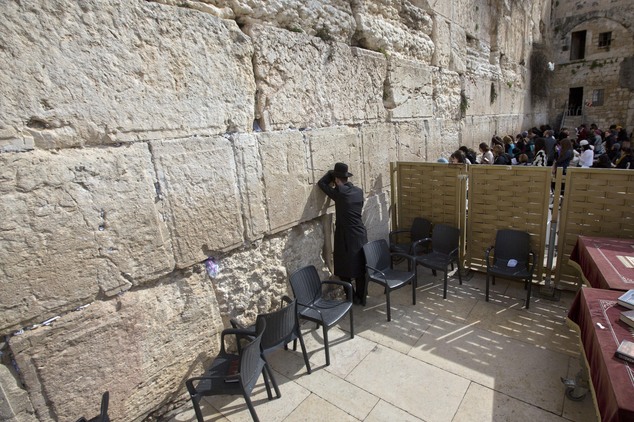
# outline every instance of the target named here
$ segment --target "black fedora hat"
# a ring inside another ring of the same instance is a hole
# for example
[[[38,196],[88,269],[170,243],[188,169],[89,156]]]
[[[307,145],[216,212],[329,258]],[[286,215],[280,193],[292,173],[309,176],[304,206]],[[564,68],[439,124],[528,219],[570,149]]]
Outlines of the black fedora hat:
[[[333,172],[333,176],[341,178],[345,178],[353,176],[353,174],[348,172],[348,165],[340,162],[335,164]]]

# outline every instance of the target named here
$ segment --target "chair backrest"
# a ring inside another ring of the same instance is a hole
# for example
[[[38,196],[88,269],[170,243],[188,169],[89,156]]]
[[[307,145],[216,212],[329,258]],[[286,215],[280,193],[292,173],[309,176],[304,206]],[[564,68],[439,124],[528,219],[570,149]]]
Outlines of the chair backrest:
[[[363,249],[366,261],[366,265],[370,266],[379,270],[383,270],[390,267],[391,262],[391,258],[388,244],[385,239],[380,239],[364,244]],[[372,275],[371,269],[368,274]]]
[[[432,223],[428,220],[424,218],[420,217],[416,217],[413,221],[410,231],[410,237],[412,242],[430,237],[431,232],[432,228]]]
[[[433,229],[432,238],[432,248],[434,252],[438,252],[447,255],[459,247],[460,231],[458,228],[444,224],[436,224]]]
[[[277,311],[265,314],[258,314],[256,321],[256,331],[260,332],[263,323],[266,328],[262,334],[261,347],[265,351],[287,343],[292,340],[298,326],[297,311],[297,299],[293,299],[288,305]]]
[[[321,280],[316,268],[311,265],[299,269],[292,274],[289,278],[293,293],[298,302],[304,304],[310,304],[312,303],[321,296]]]
[[[520,264],[526,265],[529,260],[530,248],[530,234],[526,232],[512,229],[502,229],[497,231],[496,235],[494,255],[495,260],[508,262],[508,260],[513,259],[517,260],[519,265]]]
[[[262,370],[264,362],[261,355],[262,351],[261,342],[263,334],[266,330],[266,321],[262,320],[256,329],[257,333],[256,337],[242,348],[240,355],[240,380],[245,391],[249,392],[252,390],[256,383]]]

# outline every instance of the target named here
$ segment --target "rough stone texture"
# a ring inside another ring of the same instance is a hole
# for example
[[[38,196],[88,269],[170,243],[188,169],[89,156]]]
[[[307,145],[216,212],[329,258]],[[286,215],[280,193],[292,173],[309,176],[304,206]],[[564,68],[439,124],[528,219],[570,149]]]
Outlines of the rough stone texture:
[[[356,42],[364,48],[375,51],[392,52],[398,55],[414,58],[421,61],[430,62],[433,54],[434,45],[430,37],[433,27],[433,23],[427,8],[421,8],[422,2],[383,0],[352,0],[352,7],[357,25],[357,31],[355,35]]]
[[[163,136],[182,136],[201,132],[248,131],[252,126],[254,82],[251,63],[252,45],[234,22],[221,20],[209,14],[187,9],[129,0],[105,0],[97,3],[55,0],[43,2],[6,2],[2,8],[3,24],[0,31],[0,40],[0,85],[3,89],[0,111],[0,128],[12,128],[16,135],[2,141],[3,149],[28,149],[33,142],[40,148],[54,148],[124,142],[154,137],[158,131]]]
[[[415,118],[428,117],[433,115],[433,101],[432,68],[420,62],[409,60],[405,60],[394,57],[390,59],[388,77],[386,81],[386,97],[385,104],[389,111],[389,117],[390,121],[396,121]]]
[[[234,251],[230,254],[219,259],[220,271],[217,277],[213,280],[221,312],[227,325],[230,318],[235,318],[245,325],[254,322],[258,313],[270,311],[279,307],[283,295],[293,296],[287,277],[293,272],[306,265],[314,265],[326,279],[329,274],[322,257],[322,250],[324,246],[324,228],[320,221],[316,220],[311,222],[297,225],[292,229],[254,243],[243,249]]]
[[[382,192],[383,193],[369,197],[365,202],[363,212],[363,222],[367,229],[368,237],[368,241],[371,241],[379,239],[387,239],[389,235],[390,227],[389,223],[391,218],[390,209],[391,200],[389,191]]]
[[[429,120],[414,120],[416,121],[399,122],[395,127],[395,133],[398,150],[397,161],[430,161],[427,152],[428,147],[430,140],[430,124]]]
[[[263,171],[263,183],[266,187],[266,206],[268,219],[272,231],[277,231],[317,217],[323,212],[325,205],[325,196],[318,187],[313,178],[308,142],[301,131],[285,131],[258,134]]]
[[[386,74],[386,58],[381,54],[350,47],[340,43],[326,42],[318,38],[254,24],[244,29],[252,38],[255,47],[254,66],[258,92],[256,107],[256,116],[262,129],[266,131],[293,128],[297,129],[357,123],[384,119],[386,113],[383,104],[383,85]]]
[[[356,185],[361,187],[366,191],[367,187],[363,185],[364,181],[361,137],[358,129],[351,127],[339,126],[329,128],[312,130],[305,132],[307,138],[310,144],[310,151],[312,159],[313,179],[313,183],[317,183],[320,178],[328,171],[333,169],[334,163],[339,162],[347,163],[349,167],[349,172],[353,174],[351,181]]]
[[[234,248],[243,243],[243,211],[238,188],[237,173],[233,148],[231,140],[221,136],[206,138],[193,137],[188,139],[165,141],[154,141],[150,143],[159,178],[161,195],[167,200],[169,207],[165,214],[174,242],[176,264],[180,269],[204,260],[218,251]]]
[[[363,184],[366,195],[375,195],[390,189],[390,162],[395,162],[397,159],[397,150],[394,133],[394,129],[392,125],[383,123],[384,124],[366,125],[361,129],[361,133],[364,161],[364,173],[365,179]]]
[[[49,326],[36,329],[10,338],[10,344],[40,421],[75,420],[80,415],[98,414],[101,392],[110,391],[109,413],[112,420],[140,420],[150,412],[183,393],[184,379],[202,373],[202,364],[218,352],[219,333],[222,328],[218,306],[211,281],[200,265],[199,272],[174,273],[152,288],[128,292],[109,301],[97,301],[83,310],[66,314]]]
[[[155,207],[154,174],[147,145],[139,144],[117,148],[86,150],[65,150],[59,153],[37,151],[27,154],[0,154],[0,262],[2,293],[0,297],[0,326],[2,330],[23,326],[30,322],[41,322],[61,312],[94,300],[100,293],[110,296],[168,273],[175,267],[167,228]]]
[[[33,422],[37,421],[26,390],[21,387],[19,379],[9,367],[4,365],[0,364],[0,420],[7,422]]]
[[[355,22],[353,17],[349,0],[332,0],[328,1],[320,0],[303,1],[289,0],[263,1],[259,0],[204,0],[222,9],[230,9],[235,19],[242,24],[262,22],[266,22],[280,28],[296,33],[303,33],[314,36],[318,34],[322,36],[328,36],[340,42],[349,43],[355,29]]]

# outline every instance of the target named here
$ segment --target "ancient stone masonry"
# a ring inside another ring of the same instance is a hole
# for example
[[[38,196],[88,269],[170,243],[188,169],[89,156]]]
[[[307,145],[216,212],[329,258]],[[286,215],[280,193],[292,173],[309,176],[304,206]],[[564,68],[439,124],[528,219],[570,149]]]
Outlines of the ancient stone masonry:
[[[459,0],[320,0],[316,1],[206,0],[106,0],[95,2],[60,0],[7,1],[0,7],[0,263],[0,324],[2,360],[0,367],[0,421],[70,420],[97,412],[101,392],[109,390],[112,421],[154,420],[186,399],[183,382],[218,351],[219,333],[233,316],[247,322],[279,305],[282,294],[289,294],[288,273],[304,265],[314,265],[328,278],[333,208],[315,183],[337,161],[346,161],[366,195],[364,218],[371,240],[386,237],[390,227],[390,161],[435,161],[463,144],[473,146],[495,133],[510,133],[545,121],[546,104],[531,104],[529,60],[534,43],[545,43],[543,27],[549,27],[550,2]],[[214,256],[221,270],[211,279],[203,264]]]
[[[632,64],[634,60],[634,31],[632,24],[634,17],[634,9],[630,1],[625,0],[602,2],[560,0],[553,3],[553,48],[555,68],[552,94],[550,98],[551,120],[561,122],[568,127],[577,127],[582,123],[595,123],[601,128],[607,129],[612,124],[620,125],[628,129],[630,134],[634,128],[634,75]]]

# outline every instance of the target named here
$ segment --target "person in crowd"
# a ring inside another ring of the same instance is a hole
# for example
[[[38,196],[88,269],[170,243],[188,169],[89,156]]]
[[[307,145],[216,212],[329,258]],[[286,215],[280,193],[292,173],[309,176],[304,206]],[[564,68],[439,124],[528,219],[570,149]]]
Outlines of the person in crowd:
[[[466,164],[466,158],[464,152],[459,149],[452,153],[449,160],[451,164]]]
[[[501,139],[503,140],[505,153],[506,153],[513,157],[517,155],[519,155],[519,151],[516,151],[516,147],[513,139],[510,135],[506,135]]]
[[[546,166],[548,162],[548,158],[546,152],[546,139],[542,137],[535,139],[535,151],[536,151],[534,159],[532,162],[532,166]]]
[[[547,159],[547,165],[552,167],[555,157],[555,148],[557,141],[554,136],[554,130],[548,130],[544,133],[545,151]],[[537,145],[535,145],[535,151],[537,151]]]
[[[631,148],[622,146],[620,150],[620,155],[617,159],[614,166],[618,169],[629,169],[634,168],[634,166]]]
[[[504,151],[504,147],[500,145],[494,145],[493,148],[493,152],[494,160],[493,164],[500,165],[511,165],[512,163],[510,156]]]
[[[588,130],[586,124],[581,124],[577,129],[577,141],[579,142],[582,140],[587,140],[587,139],[589,135]]]
[[[566,139],[561,140],[560,145],[561,148],[557,157],[553,165],[553,174],[557,168],[562,168],[564,176],[566,173],[568,168],[574,157],[572,142],[569,138],[564,138]]]
[[[365,306],[367,292],[365,274],[365,260],[362,247],[367,241],[367,232],[362,220],[362,212],[364,201],[364,191],[347,180],[354,175],[348,171],[348,165],[343,163],[336,163],[333,170],[328,171],[318,182],[320,189],[330,198],[334,201],[336,218],[334,240],[334,274],[344,281],[350,281],[354,277],[356,287],[354,293],[353,301]]]
[[[581,151],[578,165],[584,168],[588,168],[592,166],[594,159],[594,154],[593,147],[589,144],[588,140],[585,139],[580,141],[580,149]]]
[[[597,157],[603,154],[605,154],[605,148],[603,142],[602,135],[601,137],[601,132],[599,129],[595,129],[593,133],[593,139],[592,137],[593,142],[589,142],[594,146],[594,156]]]
[[[494,157],[492,152],[489,146],[484,142],[483,142],[479,144],[479,149],[482,154],[481,162],[479,163],[484,164],[493,164],[494,160]]]
[[[519,154],[518,159],[518,165],[522,165],[526,166],[529,164],[528,161],[528,155],[526,154]]]
[[[462,146],[458,149],[461,150],[465,155],[467,165],[468,164],[476,164],[477,162],[477,156],[476,152],[472,149],[465,146]]]
[[[597,160],[592,166],[594,168],[608,168],[606,169],[612,168],[612,164],[607,154],[604,154],[599,156]]]
[[[613,143],[611,147],[608,151],[607,154],[610,159],[610,162],[615,163],[616,159],[619,158],[621,146],[619,143]]]
[[[447,164],[449,161],[445,158],[444,157],[440,157],[439,159],[438,157],[437,163],[442,163]]]

